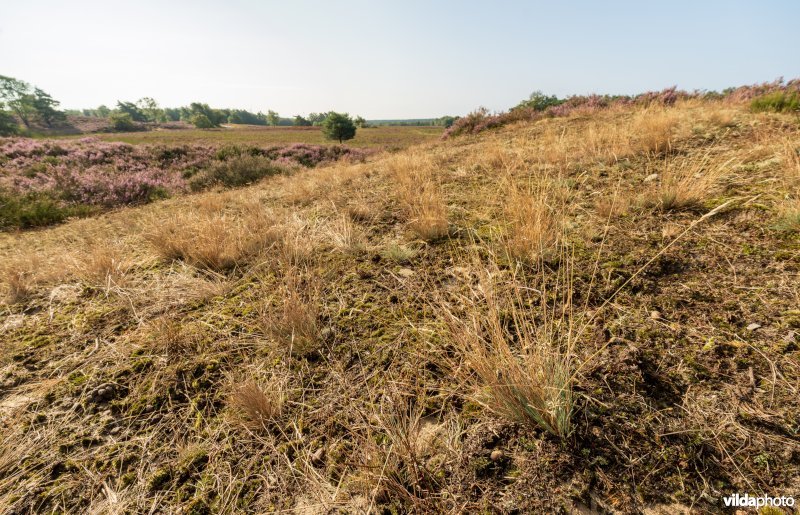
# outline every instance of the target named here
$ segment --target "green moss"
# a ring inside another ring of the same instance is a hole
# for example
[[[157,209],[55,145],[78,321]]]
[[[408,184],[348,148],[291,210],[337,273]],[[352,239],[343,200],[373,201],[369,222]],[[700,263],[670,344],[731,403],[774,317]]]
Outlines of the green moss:
[[[157,469],[148,481],[147,486],[150,492],[156,491],[164,489],[173,477],[173,472],[170,466],[165,466],[165,467]]]

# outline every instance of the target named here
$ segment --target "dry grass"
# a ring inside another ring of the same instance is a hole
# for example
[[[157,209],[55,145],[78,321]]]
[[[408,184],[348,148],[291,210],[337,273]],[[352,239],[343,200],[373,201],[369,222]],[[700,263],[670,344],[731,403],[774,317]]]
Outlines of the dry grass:
[[[679,122],[679,117],[675,111],[668,109],[652,110],[648,109],[641,112],[634,117],[631,128],[631,144],[634,151],[657,154],[668,151],[672,148],[673,135]]]
[[[504,242],[509,257],[523,262],[534,263],[543,258],[548,259],[558,247],[564,229],[566,192],[557,182],[547,177],[543,177],[522,187],[509,179],[502,202],[507,229]]]
[[[381,252],[382,257],[392,262],[399,264],[406,264],[415,258],[420,251],[416,248],[411,246],[398,244],[399,243],[389,243]]]
[[[319,308],[320,296],[319,285],[313,277],[304,279],[298,269],[289,269],[286,273],[280,293],[281,300],[278,314],[262,313],[262,322],[266,331],[293,355],[302,356],[308,355],[316,350],[320,341]]]
[[[703,156],[691,158],[666,158],[656,169],[660,171],[658,182],[644,197],[646,203],[664,211],[670,211],[696,208],[709,200],[711,196],[719,191],[723,179],[731,172],[733,160],[721,161],[708,153]]]
[[[5,301],[11,304],[22,301],[30,296],[34,292],[38,282],[37,272],[41,265],[35,257],[31,259],[20,258],[8,261],[0,269],[0,276],[4,290],[4,295]]]
[[[262,387],[256,381],[246,381],[241,384],[232,386],[233,391],[229,398],[229,403],[241,424],[253,431],[264,431],[283,414],[287,393],[285,380],[274,377]]]
[[[444,467],[447,455],[454,449],[448,449],[447,440],[443,435],[448,429],[434,417],[423,417],[422,399],[409,400],[396,394],[386,396],[375,414],[365,423],[365,431],[358,440],[359,445],[357,455],[361,472],[354,480],[354,486],[370,497],[370,507],[399,499],[416,511],[423,512],[435,511],[436,493],[441,486],[438,472]]]
[[[119,244],[100,242],[91,242],[73,261],[73,272],[76,277],[90,286],[108,289],[114,286],[119,286],[123,285],[127,276],[133,265],[127,257],[126,250]]]
[[[197,209],[176,213],[165,219],[152,219],[152,228],[144,236],[162,258],[169,260],[181,260],[195,267],[218,271],[223,271],[234,267],[276,242],[278,235],[266,211],[253,204],[246,204],[240,213],[203,209]]]
[[[418,237],[426,241],[433,241],[447,236],[449,228],[447,214],[447,206],[441,188],[434,175],[434,163],[431,157],[420,154],[412,153],[393,157],[388,165],[396,182],[398,197],[409,219],[409,226]]]
[[[556,307],[547,304],[548,295],[543,285],[534,316],[523,301],[527,294],[515,277],[500,277],[499,269],[493,268],[491,273],[484,269],[480,274],[480,286],[472,291],[472,298],[462,300],[467,307],[465,316],[459,318],[449,308],[444,307],[453,343],[471,373],[466,379],[479,391],[477,400],[489,409],[510,420],[543,429],[559,438],[565,438],[571,431],[571,417],[573,409],[573,351],[576,336],[572,319],[565,310],[556,315]],[[554,292],[558,300],[570,302],[571,288]]]
[[[363,230],[350,219],[347,215],[343,215],[328,225],[328,236],[335,247],[341,251],[350,254],[358,254],[364,252],[367,247],[367,239]]]

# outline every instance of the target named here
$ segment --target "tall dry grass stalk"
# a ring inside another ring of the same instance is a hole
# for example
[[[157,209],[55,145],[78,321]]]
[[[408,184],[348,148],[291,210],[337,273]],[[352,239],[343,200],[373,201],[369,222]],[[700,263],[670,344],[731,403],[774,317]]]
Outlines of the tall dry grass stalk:
[[[507,231],[504,238],[504,243],[509,257],[522,262],[533,263],[541,259],[549,259],[557,249],[562,237],[564,228],[567,192],[559,182],[546,176],[524,185],[517,184],[509,176],[504,189],[503,205],[504,217]]]
[[[434,164],[432,158],[426,155],[417,153],[409,153],[393,157],[387,164],[396,183],[396,191],[401,204],[408,215],[410,227],[415,234],[423,240],[430,241],[445,237],[448,233],[447,206],[441,188],[434,175]]]
[[[365,424],[365,432],[358,437],[359,451],[357,455],[361,473],[354,479],[353,486],[364,491],[369,495],[371,508],[376,502],[385,503],[397,498],[422,513],[434,510],[434,493],[441,487],[438,472],[444,464],[441,459],[449,452],[447,438],[442,435],[450,429],[429,417],[423,417],[424,396],[412,402],[395,394],[387,396]]]
[[[327,226],[328,237],[336,248],[343,252],[351,254],[356,254],[365,251],[367,246],[367,239],[365,233],[358,225],[353,222],[346,213],[333,221]]]
[[[543,279],[536,299],[528,299],[530,291],[517,276],[503,277],[496,265],[479,270],[479,286],[473,289],[471,298],[463,300],[467,313],[461,318],[447,307],[444,307],[453,342],[471,374],[466,378],[479,392],[477,400],[489,409],[506,418],[524,424],[538,427],[560,438],[564,438],[571,433],[571,416],[574,406],[572,389],[573,373],[573,353],[578,335],[576,330],[577,322],[571,311],[572,289],[569,268],[566,264],[559,273],[563,275],[551,295]],[[526,300],[536,305],[533,311],[526,306]],[[556,303],[550,302],[551,297],[557,299]]]

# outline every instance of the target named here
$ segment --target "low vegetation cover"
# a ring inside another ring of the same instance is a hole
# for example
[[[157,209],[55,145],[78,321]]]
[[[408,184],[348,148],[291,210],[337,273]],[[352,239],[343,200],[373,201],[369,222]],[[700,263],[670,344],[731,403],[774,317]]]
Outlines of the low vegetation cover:
[[[20,138],[0,139],[0,195],[4,200],[0,206],[0,228],[39,226],[61,221],[67,217],[123,205],[138,204],[186,192],[216,186],[235,187],[255,182],[269,175],[289,172],[298,167],[312,167],[342,159],[363,160],[369,151],[345,147],[298,144],[283,146],[255,147],[191,145],[173,146],[135,146],[118,142],[106,142],[91,138],[75,140],[44,140]]]
[[[525,109],[563,110],[560,116],[527,117],[466,137],[453,137],[361,159],[342,148],[187,145],[137,146],[93,140],[3,141],[3,187],[17,195],[67,191],[103,202],[109,191],[125,200],[140,189],[117,187],[116,167],[173,193],[202,178],[201,191],[42,229],[0,233],[0,511],[9,513],[94,512],[266,513],[681,513],[721,511],[725,497],[741,491],[754,495],[796,495],[800,479],[800,224],[800,125],[794,112],[752,109],[752,100],[774,93],[769,85],[726,92],[725,98],[684,97],[671,90],[599,109],[541,97]],[[235,190],[207,189],[210,184],[243,185]],[[296,167],[292,174],[272,172],[278,166]]]
[[[747,100],[751,100],[751,109],[755,111],[800,112],[800,80],[796,79],[786,82],[781,79],[775,81],[761,84],[727,89],[721,93],[703,91],[685,92],[673,87],[657,92],[647,92],[634,96],[612,95],[577,95],[561,99],[538,92],[532,93],[529,99],[522,102],[507,112],[492,114],[483,107],[463,117],[457,119],[442,135],[443,139],[464,134],[474,134],[490,129],[521,121],[533,121],[549,117],[558,117],[573,114],[589,115],[601,109],[630,106],[669,106],[680,100],[696,99],[701,100],[720,100],[737,103]]]

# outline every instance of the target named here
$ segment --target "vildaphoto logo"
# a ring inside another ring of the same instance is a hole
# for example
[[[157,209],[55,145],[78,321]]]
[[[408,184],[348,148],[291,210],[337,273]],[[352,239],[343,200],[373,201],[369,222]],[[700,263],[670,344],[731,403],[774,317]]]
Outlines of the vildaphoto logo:
[[[759,508],[768,506],[775,507],[794,507],[795,501],[793,497],[789,496],[774,497],[766,496],[752,496],[748,494],[741,495],[737,493],[723,498],[724,505],[727,507],[750,507]]]

